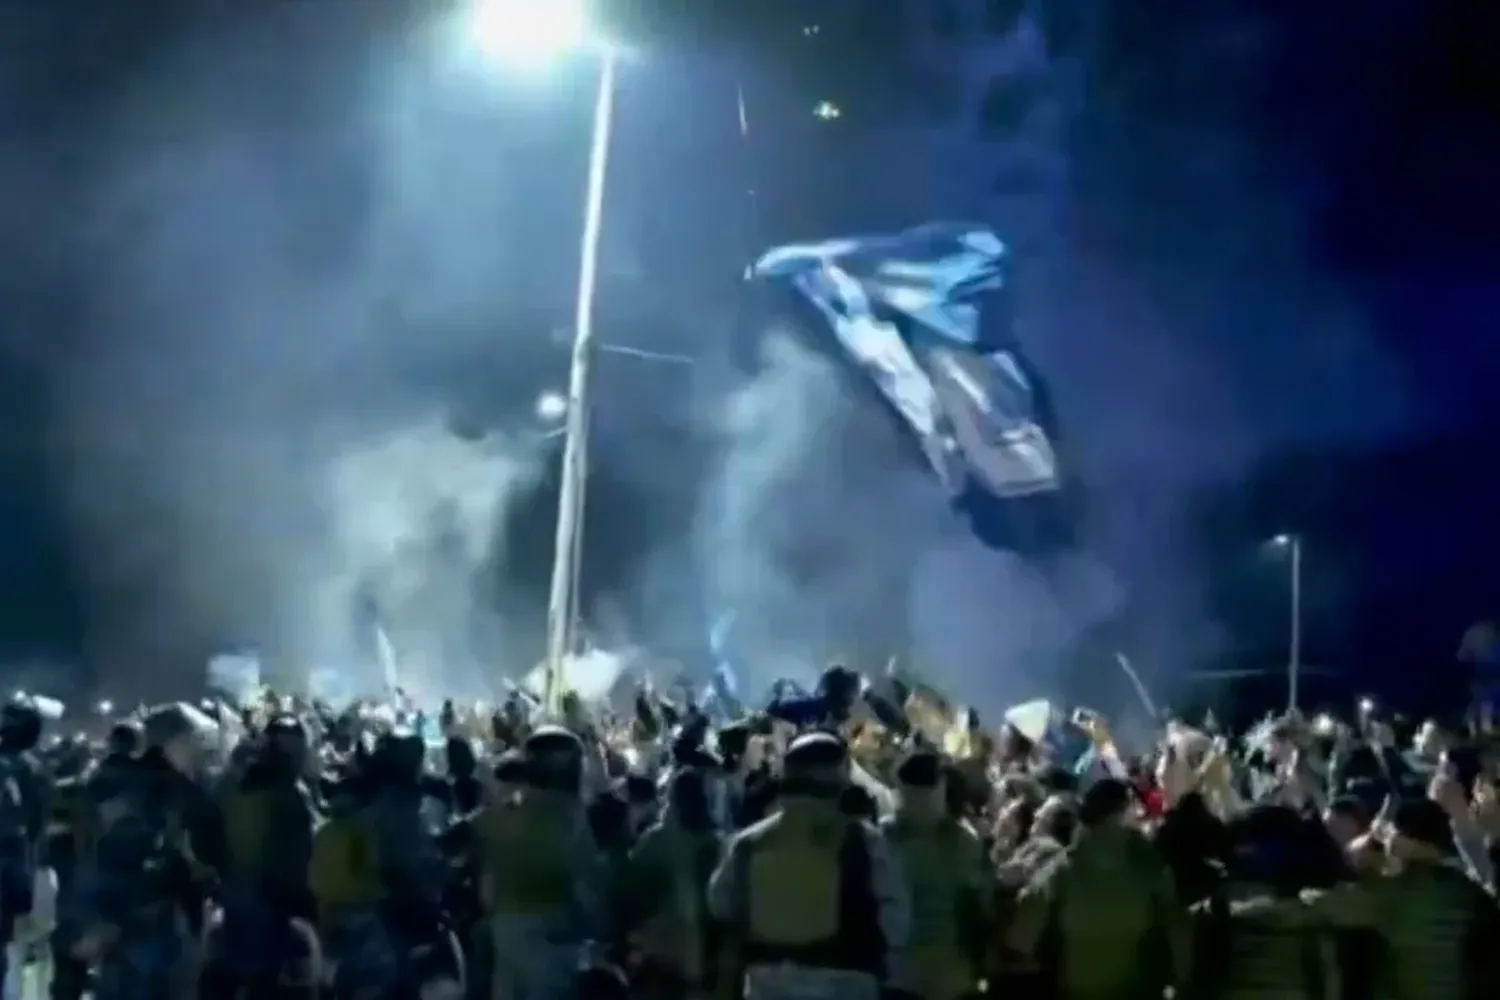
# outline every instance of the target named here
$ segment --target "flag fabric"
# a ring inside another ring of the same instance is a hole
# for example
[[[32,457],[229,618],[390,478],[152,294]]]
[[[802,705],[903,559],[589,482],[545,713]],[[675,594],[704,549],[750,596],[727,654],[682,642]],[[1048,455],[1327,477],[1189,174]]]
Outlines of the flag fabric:
[[[725,718],[738,714],[741,707],[739,696],[740,683],[736,657],[731,640],[735,616],[731,613],[724,613],[716,618],[709,630],[708,643],[714,662],[713,670],[708,684],[699,697],[700,708]]]
[[[1097,756],[1095,742],[1087,733],[1074,723],[1062,705],[1047,699],[1036,699],[1009,707],[1002,715],[1004,723],[1031,742],[1045,747],[1049,758],[1063,768],[1080,773],[1092,766]]]
[[[261,662],[258,656],[252,653],[225,652],[210,657],[205,668],[207,686],[212,690],[226,697],[232,704],[243,706],[252,703],[264,690],[261,673]]]
[[[956,508],[966,516],[980,539],[997,548],[1021,548],[1006,521],[1020,501],[1058,497],[1063,486],[1043,387],[1012,337],[1008,316],[982,324],[979,300],[1009,291],[1008,250],[988,227],[963,223],[933,223],[896,233],[781,246],[768,251],[751,267],[750,278],[787,282],[817,309],[832,331],[834,347],[869,381],[917,440],[926,459]],[[1006,310],[1002,302],[989,312],[997,317]]]
[[[918,732],[928,744],[934,747],[942,747],[955,723],[955,714],[944,696],[935,689],[922,683],[911,688],[903,707],[905,716],[911,728]]]
[[[800,728],[820,725],[827,721],[831,713],[829,701],[821,689],[810,692],[789,678],[782,678],[773,683],[765,711],[766,715]]]

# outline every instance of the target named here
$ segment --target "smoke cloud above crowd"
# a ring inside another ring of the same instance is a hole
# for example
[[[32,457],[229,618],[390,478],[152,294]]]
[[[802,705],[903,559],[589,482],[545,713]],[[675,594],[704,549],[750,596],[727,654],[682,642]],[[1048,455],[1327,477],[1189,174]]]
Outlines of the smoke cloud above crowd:
[[[88,655],[110,684],[156,694],[196,682],[205,655],[230,644],[261,650],[273,675],[295,681],[313,664],[369,672],[368,615],[377,613],[412,672],[433,686],[483,694],[539,656],[555,492],[557,438],[536,403],[564,381],[593,80],[487,86],[437,58],[424,37],[372,52],[305,10],[278,15],[295,38],[277,61],[266,58],[268,37],[205,38],[185,44],[53,144],[80,157],[62,203],[42,213],[59,234],[52,261],[77,299],[83,346],[62,363],[52,440],[92,606]],[[1189,489],[1232,477],[1280,441],[1345,431],[1310,406],[1275,411],[1269,400],[1338,377],[1348,400],[1379,386],[1402,394],[1333,291],[1317,290],[1318,311],[1349,334],[1302,344],[1297,325],[1325,319],[1241,299],[1245,287],[1215,274],[1163,277],[1061,238],[1023,267],[1019,335],[1051,382],[1070,452],[1091,494],[1084,552],[1044,571],[1018,557],[976,550],[890,421],[796,335],[759,323],[753,375],[727,361],[745,326],[730,295],[751,233],[787,230],[820,237],[815,186],[778,204],[801,204],[806,224],[750,226],[722,206],[742,197],[733,103],[700,96],[734,89],[724,69],[642,66],[623,83],[606,206],[602,335],[699,359],[687,373],[620,358],[601,360],[585,546],[590,610],[605,641],[693,657],[712,617],[732,611],[753,684],[839,656],[868,658],[924,649],[979,703],[1026,696],[1055,678],[1080,635],[1125,610],[1136,592],[1161,592],[1152,613],[1167,632],[1192,605],[1188,545],[1173,522]],[[789,133],[768,186],[801,184],[856,165]],[[957,207],[916,203],[893,157],[889,184],[867,178],[860,188],[886,192],[871,218]],[[1232,335],[1204,332],[1227,297],[1240,303]],[[974,148],[942,141],[933,154],[966,159]]]

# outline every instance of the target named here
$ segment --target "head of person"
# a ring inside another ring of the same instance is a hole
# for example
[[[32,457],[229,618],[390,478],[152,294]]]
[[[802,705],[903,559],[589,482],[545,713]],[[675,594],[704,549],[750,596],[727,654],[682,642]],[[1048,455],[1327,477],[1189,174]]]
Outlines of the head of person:
[[[180,774],[191,777],[197,775],[206,761],[205,735],[211,723],[199,710],[185,703],[179,702],[157,707],[148,711],[142,722],[142,729],[147,752],[158,755]]]
[[[947,813],[949,783],[942,756],[931,748],[921,748],[908,755],[897,768],[896,776],[902,812],[909,814],[937,818]]]
[[[846,746],[835,734],[824,732],[815,732],[798,736],[788,748],[783,759],[783,772],[780,790],[782,797],[794,800],[817,800],[837,804],[848,782],[849,760]]]
[[[837,664],[829,666],[823,673],[818,686],[826,698],[830,709],[837,720],[841,722],[847,717],[854,702],[859,694],[861,683],[859,674],[847,667]]]
[[[302,723],[296,716],[288,714],[278,714],[267,723],[264,733],[266,751],[269,757],[286,767],[294,774],[300,774],[306,765],[309,752],[309,737]]]
[[[581,795],[583,776],[583,745],[578,736],[568,729],[560,726],[546,725],[534,730],[527,738],[523,748],[529,789],[575,796]]]
[[[1363,801],[1354,795],[1347,794],[1334,799],[1328,804],[1323,816],[1323,823],[1325,828],[1336,843],[1346,847],[1368,831],[1371,819],[1370,812]]]
[[[1128,824],[1131,817],[1133,802],[1131,790],[1125,782],[1114,778],[1103,778],[1090,785],[1081,796],[1077,811],[1077,822],[1083,830],[1092,832],[1122,827]]]
[[[1452,821],[1443,807],[1430,799],[1423,798],[1405,801],[1396,809],[1389,849],[1392,856],[1404,862],[1421,862],[1438,863],[1450,858],[1456,851]]]
[[[375,768],[384,784],[396,786],[410,786],[416,783],[422,774],[426,759],[426,745],[420,734],[409,728],[400,727],[381,736],[375,750]]]
[[[40,741],[43,730],[43,715],[29,699],[18,698],[0,707],[0,749],[11,752],[23,753],[34,749]]]
[[[144,741],[141,725],[132,721],[121,721],[112,725],[105,741],[105,750],[108,755],[116,757],[134,757],[141,751]]]

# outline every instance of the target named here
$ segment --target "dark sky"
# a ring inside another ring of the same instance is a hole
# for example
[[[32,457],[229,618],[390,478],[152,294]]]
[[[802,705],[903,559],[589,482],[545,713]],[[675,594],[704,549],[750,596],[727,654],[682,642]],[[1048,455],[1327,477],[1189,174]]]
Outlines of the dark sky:
[[[1288,5],[1179,1],[1109,6],[1109,20],[1082,11],[1071,32],[1047,19],[1031,111],[976,120],[983,76],[1018,77],[1014,51],[959,38],[953,51],[874,30],[867,7],[830,4],[819,20],[821,55],[785,56],[804,35],[800,16],[753,27],[777,45],[679,53],[622,90],[623,242],[611,266],[621,273],[702,267],[772,238],[904,220],[925,212],[1014,218],[1037,259],[1027,345],[1058,391],[1084,465],[1111,494],[1102,534],[1121,539],[1132,524],[1187,518],[1182,497],[1255,495],[1255,502],[1212,517],[1211,545],[1154,526],[1110,553],[1128,576],[1172,607],[1211,576],[1235,575],[1240,543],[1275,530],[1321,531],[1333,561],[1320,655],[1367,649],[1363,573],[1435,582],[1382,587],[1408,601],[1480,609],[1496,598],[1494,539],[1453,513],[1497,491],[1486,427],[1500,427],[1495,319],[1500,313],[1500,204],[1488,179],[1500,174],[1500,111],[1478,82],[1496,36],[1493,16],[1462,0]],[[338,72],[359,73],[395,43],[380,17],[308,13],[314,5],[265,4],[264,11],[208,12],[206,2],[6,4],[0,22],[0,177],[12,188],[0,246],[0,417],[0,647],[24,677],[84,658],[155,592],[149,560],[141,578],[104,574],[91,538],[76,529],[76,470],[77,422],[120,337],[95,250],[99,188],[148,99],[153,143],[172,142],[173,113],[229,118],[221,134],[281,144],[318,237],[285,251],[321,261],[359,241],[374,195],[359,184],[324,184],[317,171],[364,155]],[[570,170],[535,169],[534,189],[576,181],[581,97],[527,141],[569,148]],[[1366,462],[1351,489],[1342,461],[1393,447],[1426,455],[1421,473],[1385,479]],[[746,84],[755,141],[736,146],[732,81]],[[171,341],[161,370],[187,381],[199,355]],[[753,209],[705,211],[739,189],[742,174],[759,190]],[[1443,608],[1412,606],[1434,646],[1453,615]],[[1280,627],[1273,608],[1238,626],[1270,646]],[[155,605],[145,617],[205,637],[220,625],[178,621]],[[811,118],[813,103],[837,99],[848,119],[832,125]],[[572,253],[572,238],[530,245],[537,261]],[[1160,538],[1170,538],[1172,571],[1148,581]],[[1310,462],[1318,477],[1258,474],[1294,461]],[[566,298],[547,291],[532,308],[551,318]],[[1454,552],[1457,563],[1421,559],[1428,549]],[[325,364],[300,348],[291,366]],[[753,33],[727,17],[724,37]],[[668,110],[693,124],[673,129]]]

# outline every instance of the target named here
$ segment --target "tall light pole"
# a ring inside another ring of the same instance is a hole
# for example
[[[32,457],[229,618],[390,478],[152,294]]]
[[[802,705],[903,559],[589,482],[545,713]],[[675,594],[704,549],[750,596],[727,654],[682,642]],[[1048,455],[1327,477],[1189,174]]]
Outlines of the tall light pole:
[[[1294,710],[1298,707],[1301,664],[1302,623],[1302,567],[1303,545],[1301,536],[1294,534],[1280,534],[1271,539],[1271,545],[1278,549],[1287,552],[1289,565],[1289,624],[1287,677],[1289,710]]]
[[[580,249],[580,269],[574,316],[575,336],[570,359],[564,443],[553,566],[547,613],[547,634],[544,706],[555,712],[565,684],[566,661],[572,650],[577,608],[577,582],[581,565],[583,520],[587,474],[587,443],[592,361],[595,349],[594,312],[605,184],[610,146],[614,99],[615,59],[607,50],[603,57],[596,94],[586,187],[583,232]]]
[[[548,600],[543,702],[546,709],[555,713],[566,685],[565,670],[573,645],[588,463],[588,428],[591,366],[595,351],[594,316],[605,185],[610,149],[615,90],[616,55],[608,46],[599,46],[600,70],[594,105],[584,201],[584,219],[563,432],[564,441],[554,559]],[[468,16],[468,38],[479,55],[497,68],[539,69],[567,54],[590,48],[591,32],[584,0],[474,0]]]

